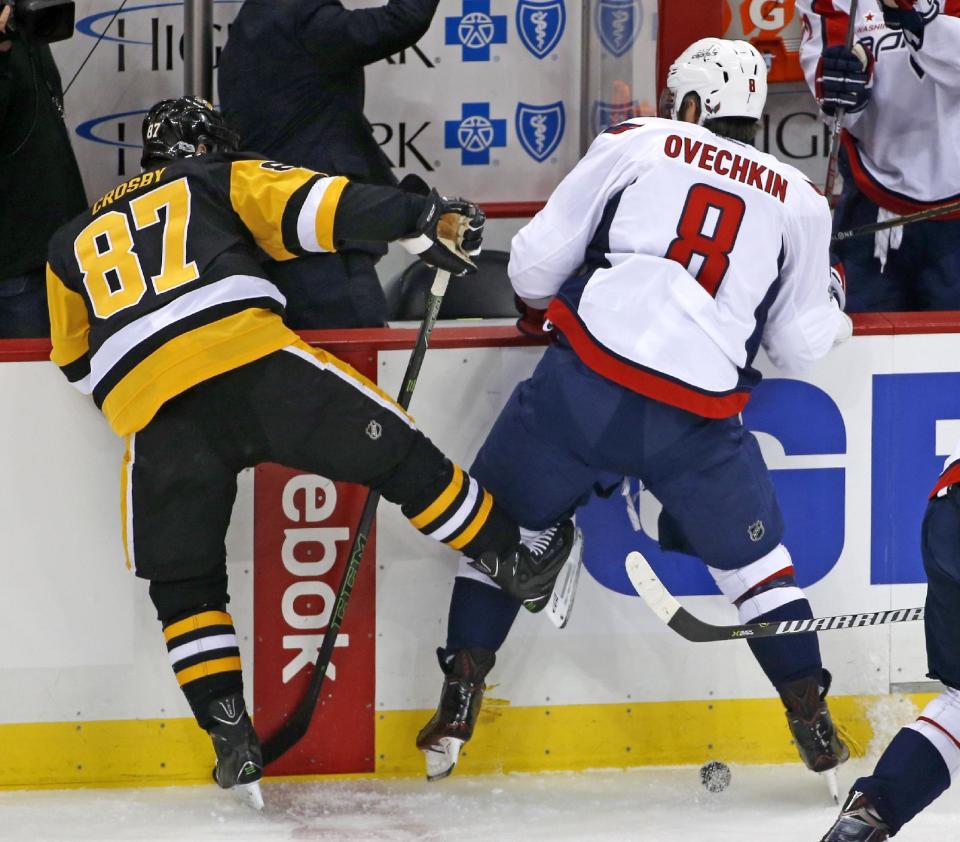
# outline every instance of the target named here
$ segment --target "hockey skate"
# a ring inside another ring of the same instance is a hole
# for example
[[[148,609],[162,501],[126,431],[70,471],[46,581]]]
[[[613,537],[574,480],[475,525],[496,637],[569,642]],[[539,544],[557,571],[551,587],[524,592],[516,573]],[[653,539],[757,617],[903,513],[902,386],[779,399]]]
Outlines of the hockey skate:
[[[871,803],[864,794],[854,790],[850,793],[838,819],[820,842],[884,842],[889,839],[889,829],[876,812]]]
[[[487,575],[507,593],[522,602],[527,611],[537,613],[548,605],[560,574],[564,569],[568,559],[578,559],[582,550],[582,534],[575,527],[570,519],[540,533],[527,542],[521,543],[502,557],[492,552],[485,553],[475,560],[470,561],[471,566]],[[568,604],[572,604],[572,598],[575,593],[575,579],[574,588],[566,597]],[[568,584],[568,577],[564,577],[564,584]],[[564,623],[569,612],[564,613]]]
[[[439,780],[451,775],[456,765],[461,747],[471,738],[481,706],[485,687],[485,678],[496,662],[494,652],[481,648],[459,650],[453,658],[446,658],[442,649],[437,652],[444,678],[440,701],[436,713],[418,735],[416,745],[425,755],[428,782]]]
[[[824,776],[834,802],[839,804],[839,793],[835,768],[849,759],[849,749],[839,738],[825,700],[833,677],[824,669],[821,680],[811,677],[789,683],[777,688],[785,707],[788,724],[801,759],[807,768]]]
[[[247,713],[242,695],[235,693],[211,702],[209,710],[214,722],[208,729],[217,757],[216,765],[213,771],[213,778],[220,787],[226,789],[236,789],[255,810],[263,810],[263,799],[259,781],[262,777],[263,765],[260,743],[251,721]]]

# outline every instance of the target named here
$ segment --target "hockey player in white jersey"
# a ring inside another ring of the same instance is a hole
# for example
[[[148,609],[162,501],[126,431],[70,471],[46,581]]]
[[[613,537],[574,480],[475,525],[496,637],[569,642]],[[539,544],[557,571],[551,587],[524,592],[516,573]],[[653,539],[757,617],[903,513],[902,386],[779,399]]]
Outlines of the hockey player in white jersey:
[[[839,818],[821,842],[885,842],[950,787],[952,779],[960,772],[960,446],[958,442],[930,495],[921,531],[921,550],[928,581],[925,620],[929,677],[941,681],[947,689],[927,705],[918,719],[900,730],[883,753],[872,773],[855,781]]]
[[[532,531],[552,524],[587,500],[596,483],[611,476],[639,477],[664,506],[660,535],[662,545],[701,557],[744,623],[813,617],[782,539],[783,525],[772,484],[755,438],[745,431],[738,417],[760,377],[753,364],[761,345],[777,366],[800,370],[818,360],[852,331],[842,309],[843,285],[829,264],[830,214],[826,200],[800,172],[751,146],[768,90],[764,60],[750,44],[710,38],[693,44],[671,68],[662,105],[665,118],[634,118],[606,130],[556,190],[545,207],[513,240],[509,272],[516,293],[532,308],[544,308],[555,338],[531,378],[517,386],[470,469],[489,484],[520,524]],[[487,677],[520,605],[462,564],[454,585],[446,645],[438,651],[444,681],[438,711],[417,737],[431,780],[450,774],[463,743],[471,738]],[[784,702],[788,722],[803,761],[817,773],[832,769],[849,756],[832,723],[825,700],[831,677],[823,668],[815,635],[750,641],[752,651]]]
[[[855,44],[853,51],[846,48],[851,0],[796,0],[805,27],[800,56],[808,84],[829,118],[845,108],[840,165],[845,185],[836,209],[834,229],[842,231],[960,200],[960,10],[958,0],[859,0],[853,35]],[[849,278],[848,311],[959,309],[960,299],[960,213],[850,240],[836,246]]]

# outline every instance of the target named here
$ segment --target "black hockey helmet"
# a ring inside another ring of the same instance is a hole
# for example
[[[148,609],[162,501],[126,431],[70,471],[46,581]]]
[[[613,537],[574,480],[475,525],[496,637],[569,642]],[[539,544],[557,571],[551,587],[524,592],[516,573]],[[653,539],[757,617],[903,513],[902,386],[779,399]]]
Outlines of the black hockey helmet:
[[[211,151],[237,151],[240,139],[239,135],[228,127],[221,113],[205,100],[192,96],[184,96],[177,99],[162,100],[152,107],[144,119],[142,126],[143,150],[141,165],[145,167],[152,162],[194,157],[201,142]]]

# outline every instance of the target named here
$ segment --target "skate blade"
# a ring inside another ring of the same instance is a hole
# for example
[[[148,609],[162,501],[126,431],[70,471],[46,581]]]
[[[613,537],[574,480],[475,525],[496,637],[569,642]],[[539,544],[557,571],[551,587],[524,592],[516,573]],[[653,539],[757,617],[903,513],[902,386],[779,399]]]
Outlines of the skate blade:
[[[840,798],[837,767],[820,773],[827,785],[830,794],[833,801],[836,805],[840,805]]]
[[[464,741],[453,737],[444,737],[439,739],[435,745],[430,748],[422,749],[425,758],[427,770],[427,780],[432,782],[446,778],[454,771]]]
[[[575,536],[573,547],[559,575],[546,609],[547,615],[552,623],[559,629],[563,629],[567,624],[570,618],[576,596],[583,559],[583,539],[582,532],[578,529]]]
[[[243,802],[253,809],[259,812],[263,810],[264,804],[260,782],[255,782],[248,784],[239,784],[231,788]]]

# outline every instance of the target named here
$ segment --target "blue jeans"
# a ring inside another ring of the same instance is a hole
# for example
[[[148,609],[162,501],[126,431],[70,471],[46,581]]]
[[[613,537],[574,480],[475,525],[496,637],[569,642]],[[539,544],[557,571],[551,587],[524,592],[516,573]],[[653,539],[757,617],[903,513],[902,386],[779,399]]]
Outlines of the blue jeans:
[[[0,281],[0,338],[41,338],[50,336],[50,329],[45,279],[43,270],[33,273],[17,276]]]

